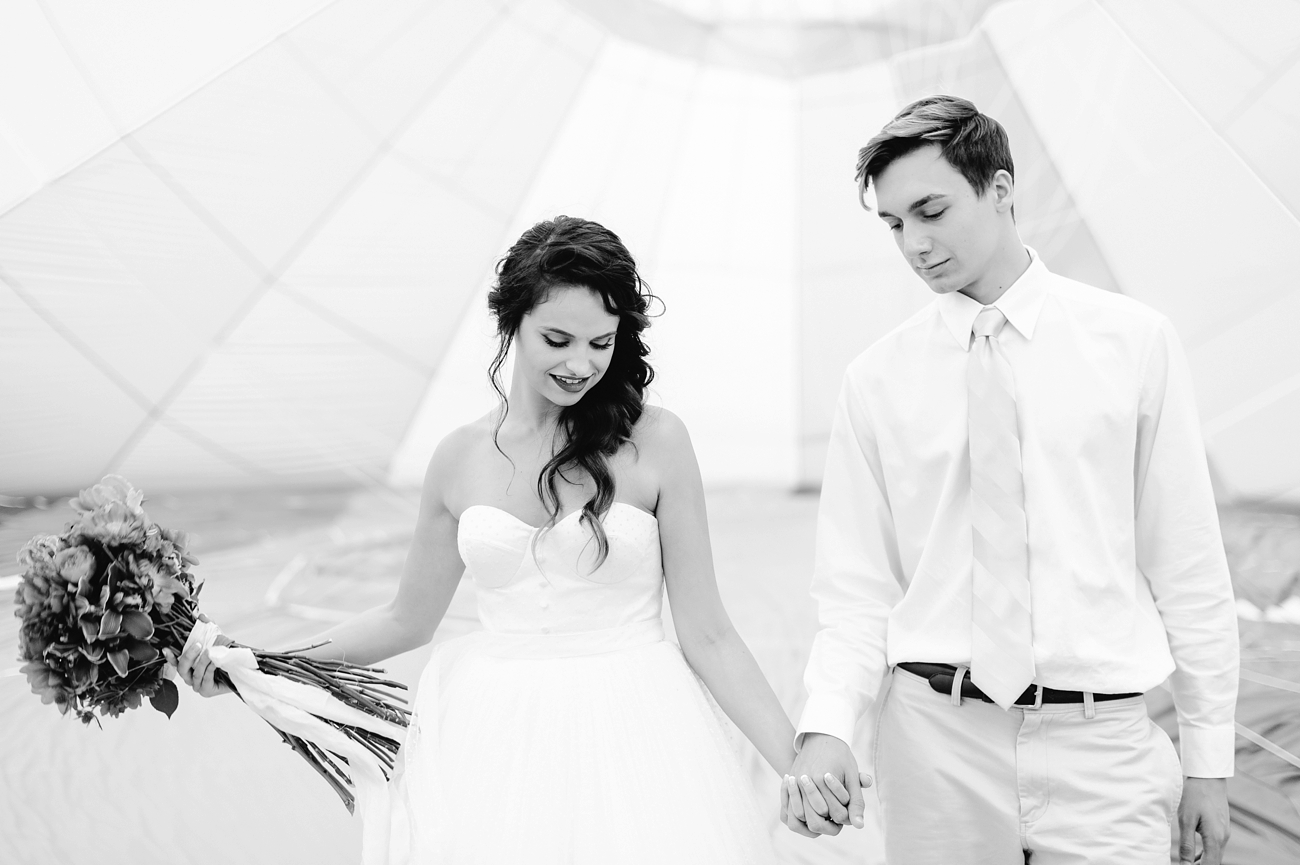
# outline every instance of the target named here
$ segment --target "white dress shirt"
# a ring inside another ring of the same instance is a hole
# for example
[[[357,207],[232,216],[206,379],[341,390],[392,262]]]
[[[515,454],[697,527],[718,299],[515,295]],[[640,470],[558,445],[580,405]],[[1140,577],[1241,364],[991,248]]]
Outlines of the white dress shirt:
[[[1189,374],[1181,347],[1166,317],[1131,299],[1052,274],[1034,254],[1029,268],[994,305],[1009,319],[999,338],[1015,377],[1028,531],[1035,683],[1052,688],[1107,693],[1145,692],[1170,677],[1179,720],[1183,769],[1191,777],[1224,777],[1232,775],[1239,647],[1234,602]],[[832,428],[819,513],[812,593],[819,605],[820,626],[804,678],[809,695],[797,732],[824,732],[850,742],[856,722],[873,703],[887,668],[903,661],[970,664],[972,557],[966,375],[972,324],[982,305],[955,291],[935,301],[857,357],[847,369]]]

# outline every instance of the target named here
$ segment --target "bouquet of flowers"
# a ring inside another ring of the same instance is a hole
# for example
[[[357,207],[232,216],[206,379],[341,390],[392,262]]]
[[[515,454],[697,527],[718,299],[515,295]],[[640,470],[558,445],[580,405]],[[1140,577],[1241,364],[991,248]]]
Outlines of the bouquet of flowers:
[[[196,602],[202,584],[190,570],[198,562],[187,551],[185,534],[154,525],[142,508],[143,494],[121,477],[109,476],[71,500],[78,517],[63,534],[35,537],[18,554],[24,571],[16,596],[22,669],[36,695],[88,724],[99,715],[115,717],[147,699],[170,718],[179,703],[173,678],[175,661],[188,642],[198,641],[219,668],[217,676],[268,722],[290,746],[326,779],[352,812],[362,784],[372,793],[389,778],[409,714],[402,698],[391,692],[406,686],[383,678],[383,671],[344,662],[309,659],[298,653],[252,650],[233,644],[202,616]]]

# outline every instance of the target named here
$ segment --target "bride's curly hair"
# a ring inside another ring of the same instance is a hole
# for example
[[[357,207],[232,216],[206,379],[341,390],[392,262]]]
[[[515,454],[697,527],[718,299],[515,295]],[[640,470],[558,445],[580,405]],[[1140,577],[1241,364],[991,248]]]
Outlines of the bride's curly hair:
[[[546,528],[555,526],[561,506],[556,484],[571,469],[585,471],[596,483],[596,493],[583,505],[580,520],[590,526],[599,546],[598,568],[608,555],[608,542],[600,520],[614,503],[615,483],[608,461],[630,438],[644,408],[644,391],[655,377],[641,333],[650,324],[649,306],[658,300],[641,279],[634,260],[617,235],[596,222],[568,216],[559,216],[528,228],[496,265],[497,280],[488,297],[489,308],[497,321],[498,350],[487,371],[502,405],[493,432],[494,443],[510,406],[499,374],[524,315],[546,299],[551,289],[567,286],[584,287],[600,295],[606,310],[619,318],[611,359],[603,376],[579,401],[560,410],[552,456],[539,473],[536,491],[551,516]]]

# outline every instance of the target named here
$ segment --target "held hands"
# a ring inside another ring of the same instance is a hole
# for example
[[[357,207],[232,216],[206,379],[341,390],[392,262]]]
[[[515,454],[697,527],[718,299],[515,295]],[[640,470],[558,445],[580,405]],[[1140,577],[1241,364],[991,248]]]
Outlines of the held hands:
[[[808,733],[789,774],[782,779],[780,820],[794,832],[809,837],[838,834],[844,825],[863,826],[864,803],[861,790],[872,785],[872,777],[858,771],[856,761],[846,743],[836,737],[824,734]]]

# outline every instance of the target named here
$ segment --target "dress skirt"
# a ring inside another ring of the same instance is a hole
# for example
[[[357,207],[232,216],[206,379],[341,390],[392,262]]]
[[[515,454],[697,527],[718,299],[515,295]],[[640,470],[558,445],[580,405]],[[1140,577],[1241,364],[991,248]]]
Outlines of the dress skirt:
[[[722,715],[674,643],[665,640],[660,619],[605,630],[561,635],[478,632],[437,646],[421,679],[413,719],[396,783],[389,860],[396,865],[505,865],[512,862],[533,865],[634,865],[638,863],[759,865],[775,861],[767,824]]]

